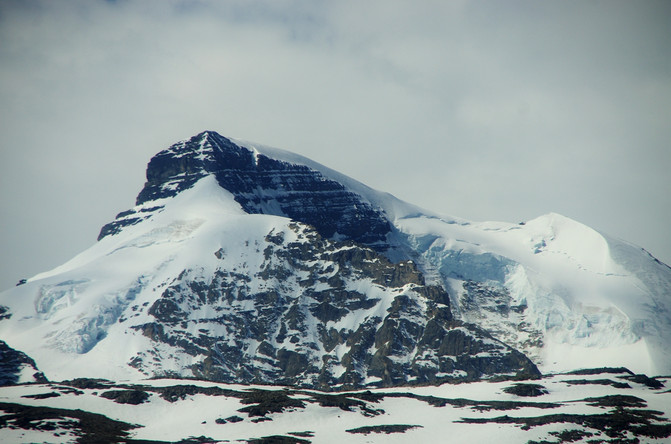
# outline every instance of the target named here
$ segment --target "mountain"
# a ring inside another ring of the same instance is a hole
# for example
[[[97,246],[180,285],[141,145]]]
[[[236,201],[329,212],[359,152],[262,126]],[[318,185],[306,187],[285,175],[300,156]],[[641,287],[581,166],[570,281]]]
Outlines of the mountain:
[[[650,374],[671,373],[671,355],[666,346],[671,340],[671,270],[641,249],[609,237],[565,217],[552,213],[524,223],[472,222],[434,214],[377,191],[300,156],[206,131],[154,155],[147,168],[147,180],[133,207],[102,227],[97,243],[68,262],[1,294],[0,337],[14,356],[22,356],[9,379],[21,382],[43,378],[61,380],[92,376],[114,380],[139,380],[149,377],[177,377],[246,384],[278,384],[326,390],[434,384],[514,377],[525,378],[588,367],[621,366]]]

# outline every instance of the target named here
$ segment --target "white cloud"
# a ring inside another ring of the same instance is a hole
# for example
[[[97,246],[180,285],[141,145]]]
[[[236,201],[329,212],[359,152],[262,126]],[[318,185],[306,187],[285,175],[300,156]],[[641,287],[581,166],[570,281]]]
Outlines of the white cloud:
[[[669,100],[671,96],[670,8],[666,2],[463,2],[177,1],[110,1],[7,1],[0,3],[0,192],[2,201],[0,246],[5,264],[0,287],[63,261],[93,242],[100,226],[132,203],[142,184],[145,165],[152,153],[206,128],[295,151],[374,186],[431,209],[468,218],[522,220],[553,210],[642,245],[671,263],[671,244],[665,223],[671,215],[669,169],[671,165]]]

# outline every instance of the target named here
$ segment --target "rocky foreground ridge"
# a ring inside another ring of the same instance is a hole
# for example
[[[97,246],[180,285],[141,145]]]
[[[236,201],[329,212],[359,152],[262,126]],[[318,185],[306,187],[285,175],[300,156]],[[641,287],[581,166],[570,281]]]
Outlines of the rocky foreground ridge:
[[[632,374],[624,369],[606,368],[550,376],[531,382],[476,382],[467,384],[329,393],[292,387],[241,386],[171,379],[128,383],[82,378],[58,382],[0,387],[0,438],[6,442],[118,442],[144,444],[238,442],[261,444],[289,443],[294,444],[316,443],[425,442],[504,443],[665,443],[671,435],[671,424],[668,419],[669,378],[654,379]]]

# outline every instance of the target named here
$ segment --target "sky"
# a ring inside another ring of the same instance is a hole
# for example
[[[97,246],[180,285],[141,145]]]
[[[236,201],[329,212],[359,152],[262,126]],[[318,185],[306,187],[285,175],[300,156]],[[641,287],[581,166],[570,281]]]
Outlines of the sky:
[[[95,243],[100,227],[131,206],[143,185],[146,165],[152,155],[205,129],[299,153],[376,188],[432,211],[473,220],[525,221],[550,212],[563,214],[611,236],[637,244],[671,265],[671,1],[432,1],[223,0],[219,1],[0,0],[0,290],[64,262]]]

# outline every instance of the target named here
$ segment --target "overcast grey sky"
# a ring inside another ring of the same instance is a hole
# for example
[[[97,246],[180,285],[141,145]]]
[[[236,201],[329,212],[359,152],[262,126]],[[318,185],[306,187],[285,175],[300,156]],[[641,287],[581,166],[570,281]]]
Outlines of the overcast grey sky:
[[[434,211],[475,220],[523,221],[553,210],[613,236],[638,244],[666,263],[671,263],[671,144],[671,1],[291,1],[287,0],[193,1],[62,1],[0,0],[0,289],[58,265],[94,243],[100,227],[131,205],[144,182],[144,170],[153,153],[205,129],[297,152],[381,190]]]

